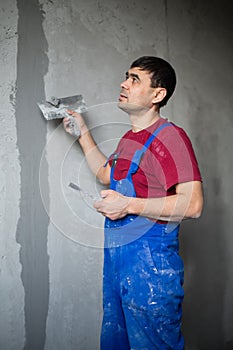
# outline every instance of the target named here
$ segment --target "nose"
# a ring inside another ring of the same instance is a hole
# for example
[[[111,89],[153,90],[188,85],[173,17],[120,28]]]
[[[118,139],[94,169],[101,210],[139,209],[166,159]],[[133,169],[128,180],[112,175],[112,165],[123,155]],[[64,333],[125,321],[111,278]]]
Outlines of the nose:
[[[120,86],[121,86],[122,89],[126,89],[127,90],[129,88],[128,79],[127,79],[123,81]]]

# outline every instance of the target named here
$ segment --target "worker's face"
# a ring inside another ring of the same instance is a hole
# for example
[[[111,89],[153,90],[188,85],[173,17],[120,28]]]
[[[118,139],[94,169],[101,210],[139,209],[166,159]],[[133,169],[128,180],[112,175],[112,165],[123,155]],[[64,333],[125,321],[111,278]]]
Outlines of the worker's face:
[[[144,71],[139,68],[131,68],[126,74],[126,80],[121,83],[121,89],[118,106],[126,112],[131,113],[139,112],[148,110],[154,107],[154,100],[156,92],[156,88],[151,88],[151,74],[146,71]]]

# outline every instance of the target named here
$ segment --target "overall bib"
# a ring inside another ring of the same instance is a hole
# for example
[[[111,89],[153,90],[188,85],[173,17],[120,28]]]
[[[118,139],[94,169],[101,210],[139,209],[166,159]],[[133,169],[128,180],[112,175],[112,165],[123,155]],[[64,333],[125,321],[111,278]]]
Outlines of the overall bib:
[[[181,325],[183,292],[183,263],[179,255],[179,246],[178,237],[179,227],[177,223],[161,224],[137,215],[127,215],[126,217],[114,221],[106,218],[105,225],[104,269],[103,274],[103,307],[104,311],[101,335],[101,350],[184,350],[184,340],[180,330]],[[172,125],[166,122],[152,134],[143,147],[135,152],[126,177],[118,181],[114,179],[114,168],[117,158],[115,154],[112,165],[110,188],[126,196],[135,197],[136,195],[132,179],[132,175],[137,171],[143,155],[147,150],[154,139],[163,128]]]

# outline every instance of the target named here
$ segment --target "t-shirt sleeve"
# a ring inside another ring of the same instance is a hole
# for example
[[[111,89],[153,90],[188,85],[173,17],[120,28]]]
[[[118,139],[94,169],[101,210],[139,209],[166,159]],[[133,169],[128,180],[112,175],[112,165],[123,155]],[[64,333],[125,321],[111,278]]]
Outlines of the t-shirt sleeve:
[[[155,149],[156,153],[156,157],[160,164],[160,181],[166,191],[167,191],[178,183],[182,183],[192,181],[202,181],[202,180],[197,160],[190,140],[188,136],[183,129],[177,127],[173,127],[173,130],[169,132],[166,130],[161,139],[159,144]]]

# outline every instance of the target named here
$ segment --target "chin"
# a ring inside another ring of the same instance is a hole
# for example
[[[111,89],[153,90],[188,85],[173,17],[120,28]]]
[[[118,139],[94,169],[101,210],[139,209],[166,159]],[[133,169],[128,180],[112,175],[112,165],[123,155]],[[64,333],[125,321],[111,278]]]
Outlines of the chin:
[[[125,112],[129,114],[132,113],[142,113],[142,112],[146,113],[148,111],[148,107],[131,103],[119,101],[118,103],[118,107]]]
[[[127,112],[128,108],[126,107],[128,107],[126,102],[119,101],[117,105],[118,105],[118,108],[122,109],[122,110]]]

